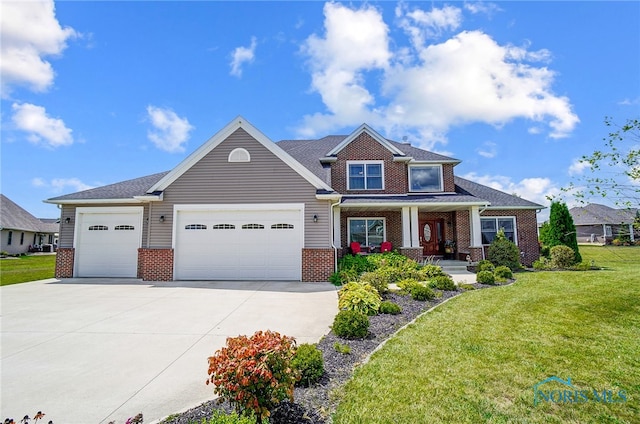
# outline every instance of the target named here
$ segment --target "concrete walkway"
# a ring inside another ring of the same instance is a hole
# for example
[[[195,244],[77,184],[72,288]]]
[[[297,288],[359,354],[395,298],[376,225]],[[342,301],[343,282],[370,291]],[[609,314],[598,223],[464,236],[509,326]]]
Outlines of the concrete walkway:
[[[272,282],[182,282],[152,283],[129,279],[95,279],[47,280],[1,287],[1,419],[8,417],[18,420],[39,410],[46,412],[45,422],[85,424],[115,422],[119,424],[142,411],[146,424],[213,398],[213,388],[205,385],[208,367],[207,358],[226,343],[226,338],[268,329],[295,337],[299,343],[316,342],[327,333],[337,311],[337,295],[335,287],[328,283]]]

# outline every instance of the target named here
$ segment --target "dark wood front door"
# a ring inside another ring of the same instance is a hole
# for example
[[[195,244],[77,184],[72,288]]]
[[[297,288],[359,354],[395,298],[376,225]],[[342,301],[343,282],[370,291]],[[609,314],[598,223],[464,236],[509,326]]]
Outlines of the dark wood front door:
[[[423,256],[438,255],[442,253],[441,249],[443,238],[443,225],[444,221],[441,219],[436,219],[434,220],[424,220],[420,221],[419,235],[420,239],[420,243],[423,248]]]

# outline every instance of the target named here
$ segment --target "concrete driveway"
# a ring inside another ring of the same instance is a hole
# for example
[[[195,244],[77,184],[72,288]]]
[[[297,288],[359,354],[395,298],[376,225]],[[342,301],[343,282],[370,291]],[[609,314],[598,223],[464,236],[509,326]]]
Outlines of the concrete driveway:
[[[226,338],[268,329],[295,337],[299,343],[316,342],[327,333],[338,308],[336,288],[328,283],[271,282],[166,282],[152,283],[131,279],[94,279],[54,279],[1,287],[1,419],[9,417],[19,420],[26,414],[32,415],[39,410],[47,413],[45,422],[79,424],[106,423],[113,420],[118,424],[142,411],[146,424],[214,398],[212,386],[205,386],[208,366],[207,358],[226,343]]]

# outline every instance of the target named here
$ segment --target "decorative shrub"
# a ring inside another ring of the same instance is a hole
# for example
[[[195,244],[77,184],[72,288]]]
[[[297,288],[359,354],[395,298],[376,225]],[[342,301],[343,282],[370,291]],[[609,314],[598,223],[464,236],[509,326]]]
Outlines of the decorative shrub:
[[[375,270],[377,266],[373,263],[369,261],[369,256],[361,255],[346,255],[340,259],[338,269],[339,271],[346,270],[353,270],[358,276],[364,272],[371,271]]]
[[[226,346],[217,351],[214,355],[208,358],[209,366],[207,384],[211,383],[215,385],[214,393],[220,396],[221,401],[226,400],[240,412],[251,410],[260,419],[268,417],[269,411],[285,398],[293,400],[293,393],[294,385],[297,379],[296,373],[291,366],[291,361],[295,353],[295,338],[283,336],[276,332],[266,331],[258,331],[252,337],[242,336],[227,339]]]
[[[381,301],[381,297],[376,289],[368,283],[349,282],[338,293],[338,305],[339,309],[344,310],[358,311],[366,315],[377,315]]]
[[[441,275],[443,276],[438,276],[431,279],[429,283],[429,287],[440,290],[453,291],[457,290],[457,286],[451,277],[447,275]]]
[[[394,271],[394,268],[388,267],[382,267],[384,268],[379,268],[374,271],[363,273],[360,277],[359,281],[368,283],[374,287],[378,292],[379,294],[383,294],[389,291],[389,284],[396,282],[397,278]]]
[[[476,267],[476,272],[485,271],[487,271],[494,272],[495,268],[494,264],[490,261],[485,259],[486,260],[483,260],[479,261]]]
[[[575,251],[569,247],[564,245],[558,245],[553,247],[552,247],[550,251],[551,257],[550,261],[553,268],[565,269],[570,267],[576,263],[576,259]]]
[[[481,271],[477,273],[476,280],[479,283],[492,285],[496,283],[494,274],[492,272],[488,271]]]
[[[369,262],[375,266],[375,268],[380,268],[388,266],[393,267],[400,267],[404,266],[419,267],[417,262],[407,257],[396,252],[386,252],[381,254],[375,254],[367,256]]]
[[[578,271],[586,271],[594,269],[600,269],[588,262],[581,262],[580,264],[576,264],[570,267],[571,270]]]
[[[429,287],[419,284],[411,288],[411,295],[414,300],[425,301],[435,299],[436,295],[433,290]]]
[[[517,246],[506,238],[502,229],[500,229],[488,249],[488,259],[496,266],[506,266],[513,270],[521,269],[520,258],[520,252]]]
[[[416,280],[414,279],[405,279],[401,280],[396,283],[399,288],[404,291],[408,293],[410,293],[413,287],[414,287],[421,284]]]
[[[332,329],[337,336],[346,339],[357,339],[366,337],[368,333],[368,329],[370,324],[367,315],[357,311],[349,310],[342,310],[335,316]]]
[[[541,258],[535,261],[534,261],[533,265],[532,265],[535,270],[546,270],[551,269],[550,260],[546,258],[542,257]]]
[[[344,269],[337,272],[332,273],[330,277],[329,276],[329,281],[336,286],[340,286],[348,283],[348,282],[357,280],[359,275],[355,268],[347,268],[349,269]]]
[[[401,313],[401,307],[395,303],[394,303],[390,301],[383,301],[380,306],[380,313],[385,314],[387,314],[396,315]]]
[[[505,266],[500,266],[496,268],[495,269],[494,273],[496,278],[503,279],[507,280],[513,278],[513,274],[510,268],[509,268]]]
[[[420,278],[420,280],[426,280],[430,279],[434,277],[442,276],[446,275],[440,266],[430,264],[424,266],[420,269],[420,273],[423,278]]]
[[[207,420],[203,420],[201,424],[256,424],[256,418],[252,414],[248,415],[238,415],[237,413],[225,414],[224,412],[215,410],[211,417]]]
[[[322,353],[322,351],[317,348],[315,344],[301,344],[297,349],[295,354],[291,362],[293,369],[297,371],[300,377],[299,384],[306,387],[318,381],[324,372],[324,363]]]
[[[336,342],[335,342],[333,346],[335,351],[342,354],[349,354],[351,353],[351,349],[349,345],[343,344]]]
[[[475,286],[473,286],[473,284],[466,283],[458,285],[460,286],[458,287],[463,290],[475,290]]]

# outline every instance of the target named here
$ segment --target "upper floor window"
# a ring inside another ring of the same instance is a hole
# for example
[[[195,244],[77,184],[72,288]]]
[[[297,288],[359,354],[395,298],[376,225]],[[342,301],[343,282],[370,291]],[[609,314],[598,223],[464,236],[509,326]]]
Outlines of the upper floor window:
[[[409,167],[409,183],[410,191],[417,192],[426,192],[443,191],[442,178],[442,166],[438,165],[417,165]]]
[[[237,148],[233,150],[229,154],[228,158],[228,162],[250,162],[250,155],[248,151],[246,149],[242,148]]]
[[[495,238],[498,230],[502,229],[504,232],[507,239],[516,244],[517,245],[515,229],[516,226],[514,217],[481,217],[481,227],[482,243],[486,245],[490,244]]]
[[[383,178],[383,161],[369,161],[365,162],[347,162],[348,180],[348,190],[380,190],[384,189]]]

